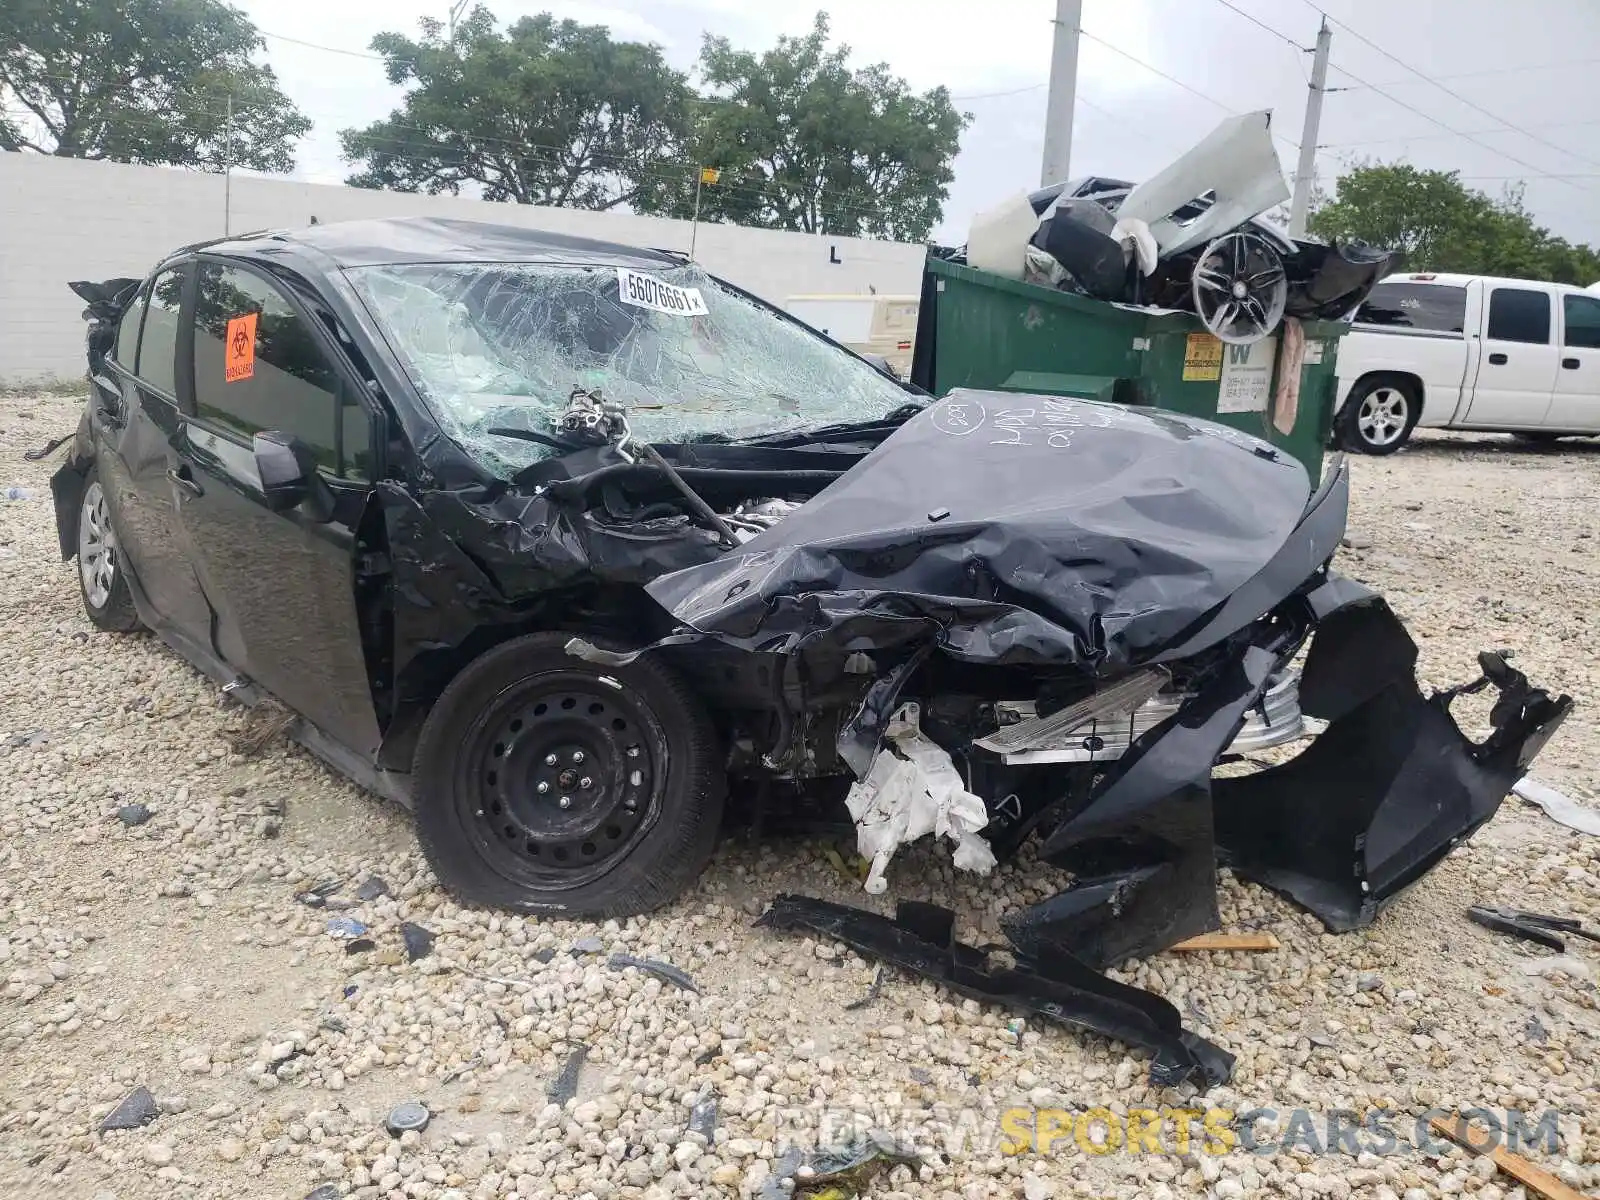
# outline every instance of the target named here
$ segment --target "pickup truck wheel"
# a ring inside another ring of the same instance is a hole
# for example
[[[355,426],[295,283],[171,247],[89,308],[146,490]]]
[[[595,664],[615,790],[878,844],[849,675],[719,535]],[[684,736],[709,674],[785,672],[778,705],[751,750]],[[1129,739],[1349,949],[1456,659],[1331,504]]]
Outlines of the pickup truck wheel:
[[[416,749],[413,779],[418,837],[431,866],[448,889],[468,902],[532,912],[608,918],[640,914],[670,902],[695,881],[711,856],[720,826],[727,777],[713,726],[698,698],[667,668],[646,655],[624,667],[599,667],[564,653],[570,634],[538,633],[504,643],[471,662],[445,689],[426,720]]]
[[[1348,449],[1371,455],[1385,455],[1393,453],[1407,443],[1420,415],[1420,407],[1410,385],[1391,379],[1377,378],[1358,383],[1340,415],[1339,421],[1342,444]]]

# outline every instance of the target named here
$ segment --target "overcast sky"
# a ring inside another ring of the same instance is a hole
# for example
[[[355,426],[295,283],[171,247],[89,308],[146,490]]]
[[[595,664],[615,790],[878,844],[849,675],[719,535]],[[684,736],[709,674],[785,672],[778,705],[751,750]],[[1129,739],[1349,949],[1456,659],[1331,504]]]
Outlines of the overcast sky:
[[[1508,183],[1526,179],[1528,204],[1541,222],[1570,239],[1600,244],[1600,2],[1591,0],[1295,0],[1227,0],[1257,21],[1307,47],[1315,41],[1319,7],[1376,46],[1334,25],[1329,88],[1319,143],[1318,180],[1327,187],[1343,162],[1365,158],[1458,170],[1470,185],[1497,194]],[[817,8],[831,12],[835,37],[851,46],[856,64],[884,61],[919,90],[945,83],[974,120],[965,133],[939,239],[961,242],[972,214],[1038,182],[1055,0],[850,0],[829,5],[745,0],[486,0],[502,23],[540,10],[610,27],[615,37],[655,41],[675,66],[692,69],[705,31],[726,36],[737,46],[766,49],[780,34],[804,34]],[[1085,0],[1071,172],[1141,178],[1177,156],[1229,113],[1270,107],[1286,177],[1294,172],[1311,57],[1216,0]],[[300,150],[300,176],[321,182],[343,181],[336,131],[385,116],[397,99],[378,62],[292,43],[289,38],[360,52],[381,29],[416,34],[416,16],[445,17],[449,0],[411,10],[405,0],[235,0],[269,37],[267,56],[288,94],[316,124]],[[1431,85],[1407,67],[1443,83]]]

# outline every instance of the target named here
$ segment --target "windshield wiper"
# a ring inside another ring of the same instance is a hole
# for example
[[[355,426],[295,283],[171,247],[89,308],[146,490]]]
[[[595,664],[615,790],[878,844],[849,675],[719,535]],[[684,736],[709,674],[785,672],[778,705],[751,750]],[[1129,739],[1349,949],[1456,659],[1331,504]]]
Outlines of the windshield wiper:
[[[845,422],[811,428],[798,429],[731,439],[736,444],[756,445],[841,440],[848,435],[872,430],[881,427],[897,427],[927,406],[920,404],[905,404],[881,417],[860,421]]]
[[[570,439],[563,439],[543,433],[526,429],[506,427],[493,427],[485,431],[487,435],[505,437],[537,443],[554,449],[562,453],[569,453],[584,447],[584,443]]]

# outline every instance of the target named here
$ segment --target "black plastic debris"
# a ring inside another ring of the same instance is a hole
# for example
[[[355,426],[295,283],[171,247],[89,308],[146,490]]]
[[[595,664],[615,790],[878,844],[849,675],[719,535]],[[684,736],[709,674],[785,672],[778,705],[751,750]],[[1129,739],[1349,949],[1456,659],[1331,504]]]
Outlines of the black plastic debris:
[[[713,1139],[718,1122],[719,1108],[717,1097],[713,1096],[692,1105],[687,1128],[689,1133],[696,1133],[704,1137],[709,1142]]]
[[[1329,572],[1323,585],[1305,598],[1319,617],[1300,683],[1301,710],[1329,724],[1296,759],[1247,776],[1218,778],[1213,786],[1217,847],[1222,860],[1251,879],[1290,896],[1337,932],[1369,925],[1380,911],[1487,821],[1573,707],[1571,697],[1536,688],[1495,653],[1480,654],[1481,676],[1469,684],[1424,696],[1416,684],[1416,644],[1382,598]],[[1449,713],[1453,698],[1492,687],[1498,695],[1489,715],[1493,732],[1479,744],[1467,739]]]
[[[1467,913],[1469,920],[1485,928],[1543,946],[1559,954],[1566,951],[1566,943],[1561,934],[1579,937],[1600,943],[1600,935],[1584,929],[1580,919],[1554,916],[1498,906],[1471,906]]]
[[[681,969],[670,963],[658,959],[640,958],[622,953],[613,953],[608,960],[608,966],[612,969],[636,968],[684,990],[699,994],[699,990],[689,975]]]
[[[100,1128],[102,1132],[140,1128],[155,1120],[161,1113],[155,1097],[146,1086],[138,1086],[101,1122]]]
[[[946,985],[961,995],[1031,1011],[1079,1029],[1098,1033],[1153,1052],[1149,1078],[1154,1086],[1174,1086],[1194,1076],[1208,1086],[1224,1082],[1230,1077],[1235,1056],[1183,1028],[1179,1012],[1169,1002],[1148,992],[1108,979],[1062,950],[1031,962],[1018,957],[1017,966],[991,965],[989,952],[954,940],[954,912],[923,902],[901,902],[894,918],[807,897],[780,895],[756,924],[779,929],[805,929],[845,943],[860,952]]]
[[[408,960],[414,962],[429,955],[436,939],[436,934],[420,925],[412,922],[406,922],[401,925],[401,932]]]
[[[151,809],[141,803],[134,803],[119,807],[116,811],[116,817],[124,826],[129,828],[141,826],[149,821],[154,814]]]
[[[844,1004],[844,1011],[856,1011],[870,1005],[880,997],[886,973],[884,965],[880,963],[866,992],[861,998]]]
[[[532,956],[534,960],[542,964],[548,964],[553,961],[557,953],[555,949],[546,947],[535,951]]]
[[[419,1101],[406,1101],[395,1106],[385,1119],[385,1127],[390,1134],[397,1137],[408,1131],[421,1131],[426,1129],[431,1120],[431,1113],[425,1104]]]
[[[320,882],[307,889],[295,894],[295,899],[301,903],[314,908],[321,908],[327,905],[328,897],[335,893],[341,885],[338,880],[330,880]]]
[[[374,940],[364,937],[359,937],[345,943],[345,954],[354,954],[370,952],[376,949],[376,944]]]
[[[357,901],[369,902],[391,894],[388,885],[380,876],[370,876],[359,885],[354,894]]]
[[[578,1082],[589,1050],[589,1046],[580,1044],[573,1050],[548,1088],[547,1096],[551,1103],[562,1104],[576,1095]]]

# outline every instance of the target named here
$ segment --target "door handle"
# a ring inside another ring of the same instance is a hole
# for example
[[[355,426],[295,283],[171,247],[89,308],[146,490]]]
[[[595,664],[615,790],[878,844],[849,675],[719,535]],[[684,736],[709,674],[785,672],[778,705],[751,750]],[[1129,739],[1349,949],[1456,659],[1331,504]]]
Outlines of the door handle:
[[[1580,368],[1580,359],[1573,357],[1563,358],[1561,364],[1564,369],[1575,370]]]
[[[1508,357],[1505,353],[1495,352],[1489,355],[1488,360],[1492,365],[1503,365],[1507,363]]]
[[[188,467],[184,466],[177,468],[169,468],[166,473],[169,480],[192,496],[197,497],[203,495],[203,489],[200,485],[192,476]]]

